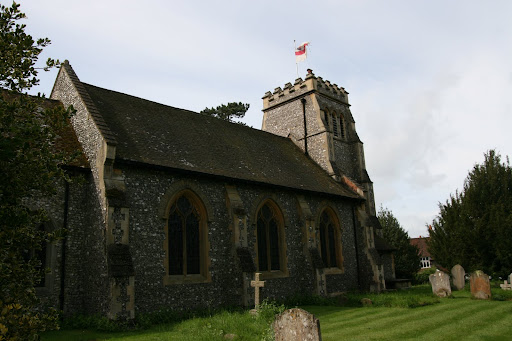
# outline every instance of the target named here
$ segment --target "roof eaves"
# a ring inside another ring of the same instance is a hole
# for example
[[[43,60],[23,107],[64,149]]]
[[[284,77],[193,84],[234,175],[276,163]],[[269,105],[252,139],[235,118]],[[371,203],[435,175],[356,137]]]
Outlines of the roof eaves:
[[[135,165],[154,169],[175,171],[181,173],[185,173],[191,175],[193,174],[212,178],[256,185],[261,185],[297,191],[302,191],[306,193],[313,193],[338,197],[350,200],[364,201],[364,199],[351,192],[340,193],[316,191],[311,189],[287,186],[270,182],[262,182],[249,179],[237,178],[200,171],[171,167],[163,165],[148,163],[135,160],[116,158],[115,162],[118,164]],[[343,190],[345,189],[340,186]]]

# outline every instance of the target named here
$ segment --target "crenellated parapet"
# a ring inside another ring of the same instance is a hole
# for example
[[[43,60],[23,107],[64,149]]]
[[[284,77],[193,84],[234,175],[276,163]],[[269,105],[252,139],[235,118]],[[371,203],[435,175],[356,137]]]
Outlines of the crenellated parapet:
[[[289,82],[285,84],[283,88],[279,87],[275,88],[273,92],[267,91],[262,98],[264,103],[263,110],[285,103],[295,98],[303,96],[313,92],[328,97],[333,100],[349,105],[348,98],[348,93],[344,88],[339,86],[336,84],[322,78],[323,77],[316,77],[311,70],[309,70],[305,80],[300,77],[295,80],[293,84]]]

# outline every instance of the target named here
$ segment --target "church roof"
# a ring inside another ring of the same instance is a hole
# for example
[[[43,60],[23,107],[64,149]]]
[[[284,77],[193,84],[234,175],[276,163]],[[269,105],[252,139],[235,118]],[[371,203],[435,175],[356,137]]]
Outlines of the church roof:
[[[87,84],[81,82],[116,142],[116,159],[136,162],[252,182],[262,183],[296,189],[337,195],[349,198],[360,198],[358,196],[335,181],[318,165],[301,151],[291,140],[266,132],[190,111],[169,106]]]

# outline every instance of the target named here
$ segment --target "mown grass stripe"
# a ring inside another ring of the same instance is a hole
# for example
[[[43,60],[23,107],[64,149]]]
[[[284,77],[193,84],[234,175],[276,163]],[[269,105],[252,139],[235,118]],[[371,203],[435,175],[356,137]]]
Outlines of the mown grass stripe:
[[[485,314],[488,310],[495,309],[493,306],[486,307],[479,304],[470,304],[475,302],[468,301],[467,303],[455,305],[458,309],[454,311],[441,313],[437,311],[435,316],[430,316],[421,323],[413,325],[396,335],[397,338],[413,338],[417,339],[421,338],[430,339],[434,337],[440,337],[440,335],[451,334],[453,335],[455,329],[460,329],[460,324],[472,319],[476,316]]]
[[[389,314],[387,310],[384,310],[377,308],[375,310],[365,309],[366,314],[358,316],[354,318],[349,316],[342,315],[330,317],[329,319],[325,319],[325,317],[320,317],[321,324],[323,320],[329,324],[329,328],[335,328],[341,325],[348,328],[370,322],[381,318]]]
[[[396,326],[421,317],[423,316],[435,307],[437,311],[453,311],[458,308],[447,305],[445,306],[432,306],[411,309],[401,308],[369,308],[379,310],[378,319],[374,319],[367,321],[356,320],[358,321],[349,320],[351,321],[345,324],[339,323],[330,323],[328,327],[326,326],[325,330],[328,331],[331,329],[343,328],[347,328],[345,335],[359,335],[362,331],[375,330],[381,330]]]
[[[450,325],[446,325],[435,329],[444,335],[446,340],[459,340],[460,336],[469,337],[480,337],[484,338],[489,336],[500,337],[504,339],[512,337],[512,318],[511,320],[512,307],[510,303],[500,304],[497,305],[496,302],[482,302],[478,304],[475,302],[468,302],[468,304],[477,304],[478,311],[474,313],[457,316],[458,322]],[[426,338],[431,340],[431,337]]]

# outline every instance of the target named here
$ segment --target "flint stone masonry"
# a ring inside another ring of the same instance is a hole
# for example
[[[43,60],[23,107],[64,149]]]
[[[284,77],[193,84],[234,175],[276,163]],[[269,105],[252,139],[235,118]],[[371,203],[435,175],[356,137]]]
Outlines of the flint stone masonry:
[[[170,172],[148,168],[140,168],[127,164],[121,166],[126,178],[127,203],[130,208],[130,244],[136,277],[135,294],[136,311],[145,312],[171,307],[182,310],[204,307],[205,302],[212,307],[242,304],[242,269],[237,264],[236,248],[232,242],[232,234],[228,227],[231,221],[226,205],[225,187],[223,182],[186,176]],[[211,282],[188,285],[173,285],[163,286],[162,281],[165,271],[163,264],[165,253],[162,246],[165,238],[165,221],[160,216],[159,207],[164,204],[164,192],[176,183],[182,183],[182,188],[191,188],[198,194],[205,205],[210,206],[213,217],[209,217],[208,231]],[[263,200],[270,198],[280,207],[285,219],[286,254],[288,274],[278,278],[262,278],[265,282],[265,287],[260,294],[262,299],[284,299],[294,293],[312,293],[314,289],[314,281],[310,273],[313,267],[304,251],[303,240],[303,222],[297,211],[297,198],[292,191],[279,191],[238,183],[236,187],[248,216],[248,251],[256,260],[256,210]],[[344,262],[344,274],[327,275],[328,293],[352,290],[358,288],[356,254],[354,247],[354,223],[351,210],[342,200],[327,200],[320,196],[311,195],[306,200],[316,218],[325,206],[330,205],[338,212],[341,228],[341,239]],[[249,296],[254,298],[254,289],[250,288]],[[365,263],[361,261],[359,269],[364,269]],[[358,240],[362,240],[362,235],[358,235]]]
[[[470,288],[472,297],[478,299],[486,300],[491,299],[491,294],[489,276],[482,271],[478,270],[471,274],[470,279]]]
[[[322,341],[320,326],[320,321],[312,314],[300,308],[294,308],[285,311],[277,316],[273,324],[273,328],[276,341]]]
[[[449,275],[441,271],[437,270],[434,274],[429,275],[429,280],[431,284],[433,293],[439,297],[447,297],[451,295],[450,279]]]
[[[465,286],[465,271],[463,267],[458,264],[451,268],[452,282],[453,286],[455,290],[463,290]]]
[[[249,284],[258,265],[257,238],[258,210],[270,200],[279,212],[279,270],[262,272],[261,280],[266,282],[260,298],[282,300],[294,295],[333,295],[350,290],[380,288],[386,271],[392,271],[392,257],[381,257],[373,242],[376,232],[368,218],[374,216],[373,187],[366,171],[362,144],[357,136],[345,89],[311,74],[264,96],[266,133],[188,111],[163,105],[132,96],[82,83],[67,62],[61,66],[51,97],[77,109],[72,124],[88,162],[88,167],[77,171],[83,182],[57,185],[56,197],[44,198],[35,206],[46,210],[52,219],[52,228],[64,228],[68,231],[64,240],[50,248],[49,261],[53,271],[37,294],[45,295],[47,304],[63,309],[66,316],[74,314],[99,314],[113,318],[131,319],[142,313],[171,309],[177,311],[253,304],[254,290]],[[200,274],[167,274],[169,241],[167,219],[173,200],[184,193],[195,197],[200,208]],[[319,227],[321,214],[328,209],[337,227],[334,239],[340,261],[337,267],[327,268],[321,265],[321,246]],[[343,116],[345,136],[336,139],[320,110],[327,110]],[[297,96],[305,96],[308,131],[308,157],[301,150],[304,146],[302,104]]]

